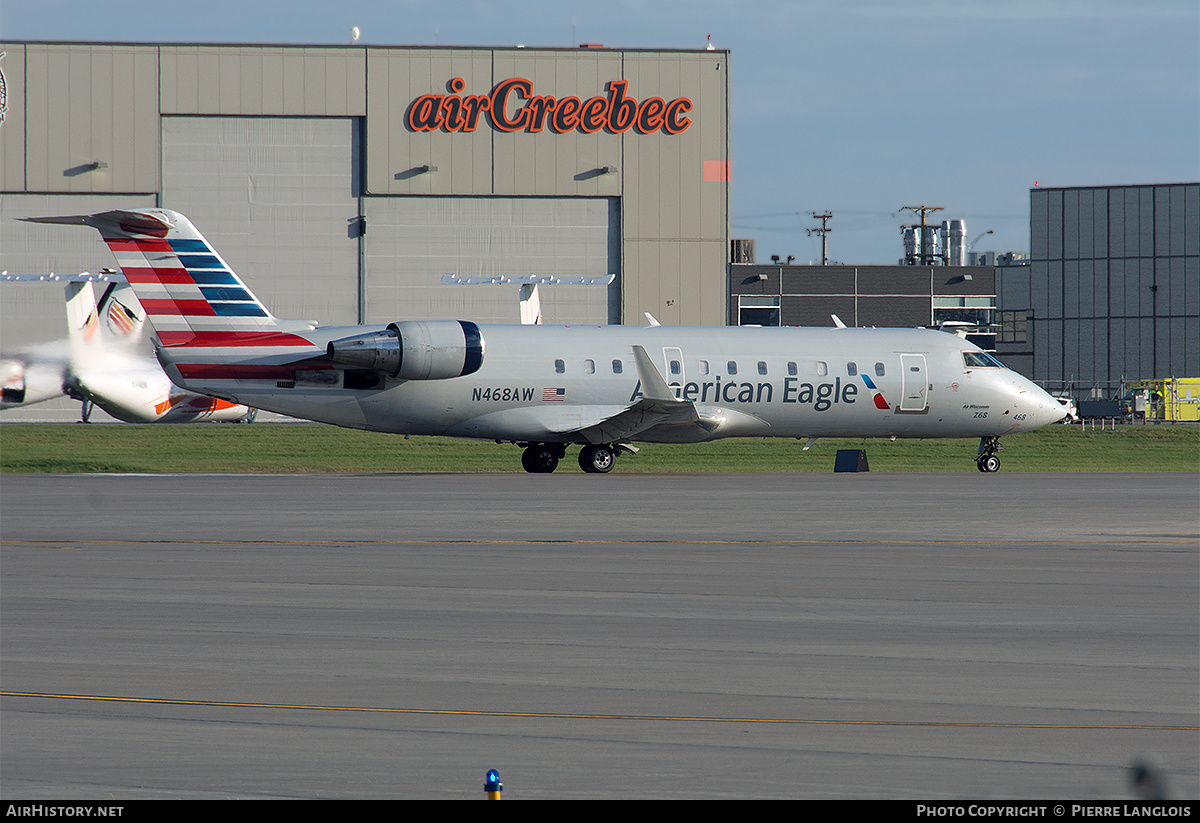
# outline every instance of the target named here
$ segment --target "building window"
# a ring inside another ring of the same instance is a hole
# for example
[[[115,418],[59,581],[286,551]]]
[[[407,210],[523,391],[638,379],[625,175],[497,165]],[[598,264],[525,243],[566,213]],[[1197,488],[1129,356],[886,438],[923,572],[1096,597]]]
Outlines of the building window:
[[[780,326],[780,295],[739,295],[738,300],[738,325]]]
[[[932,300],[932,323],[936,328],[947,322],[956,323],[965,323],[975,326],[975,330],[967,328],[966,339],[986,350],[994,350],[996,340],[995,325],[996,319],[995,296],[981,296],[959,297],[935,296]]]
[[[997,313],[997,333],[996,342],[1001,343],[1027,343],[1028,311],[1001,311]]]

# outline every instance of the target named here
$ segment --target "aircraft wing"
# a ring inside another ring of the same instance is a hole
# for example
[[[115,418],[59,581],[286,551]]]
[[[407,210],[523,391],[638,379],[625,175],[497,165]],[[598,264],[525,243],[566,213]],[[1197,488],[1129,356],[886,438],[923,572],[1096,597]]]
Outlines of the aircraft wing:
[[[673,427],[695,427],[699,439],[716,428],[716,424],[699,417],[692,402],[677,400],[671,403],[643,398],[621,412],[596,424],[569,432],[582,435],[592,444],[617,442],[628,439],[661,425],[669,425]]]
[[[695,428],[696,439],[701,439],[716,428],[719,422],[703,420],[698,414],[693,402],[678,399],[662,377],[643,347],[635,345],[633,349],[643,396],[620,412],[594,424],[576,429],[567,433],[583,435],[592,444],[616,442],[627,439],[653,428],[664,425],[682,429]]]

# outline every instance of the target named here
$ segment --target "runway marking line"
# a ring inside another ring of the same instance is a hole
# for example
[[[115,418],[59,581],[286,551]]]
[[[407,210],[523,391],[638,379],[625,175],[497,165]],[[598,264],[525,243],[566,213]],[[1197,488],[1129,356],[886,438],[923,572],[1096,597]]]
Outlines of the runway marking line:
[[[394,707],[367,707],[213,701],[154,698],[0,691],[0,696],[64,700],[78,700],[163,705],[346,712],[510,718],[612,720],[675,722],[819,725],[955,728],[1010,728],[1033,729],[1200,731],[1200,726],[1160,725],[1010,723],[864,720],[836,719],[829,720],[773,718],[563,713],[402,708]]]
[[[0,540],[0,545],[18,545],[72,548],[84,545],[315,545],[375,546],[380,545],[555,545],[742,545],[777,546],[796,545],[929,545],[1048,546],[1112,546],[1145,545],[1153,546],[1196,545],[1197,539],[1161,539],[1127,538],[1096,540],[1007,540],[999,539],[957,540],[862,540],[840,539],[820,540],[798,539],[729,540],[643,539],[397,539],[375,540],[307,540],[213,539],[165,539],[143,540],[90,539],[69,541],[11,539]]]

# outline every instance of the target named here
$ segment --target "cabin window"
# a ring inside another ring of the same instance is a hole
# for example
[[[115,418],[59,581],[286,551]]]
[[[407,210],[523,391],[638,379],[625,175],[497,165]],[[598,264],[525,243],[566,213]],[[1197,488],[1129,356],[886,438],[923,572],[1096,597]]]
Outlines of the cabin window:
[[[885,367],[882,362],[878,362],[874,366],[875,375],[881,377],[885,376]]]
[[[737,365],[735,361],[727,361],[727,373],[730,375],[737,375]]]
[[[680,375],[682,370],[680,361],[672,359],[669,363],[669,367],[670,373],[674,376]]]
[[[856,363],[852,362],[847,362],[846,367],[848,376],[856,376],[858,373]]]
[[[818,376],[826,376],[828,372],[828,367],[825,361],[816,361],[816,371]]]
[[[565,362],[561,359],[557,359],[554,361],[555,367],[555,372],[559,374],[565,373]]]
[[[618,360],[612,360],[612,372],[615,374],[621,374],[623,371],[623,366],[622,361]]]
[[[709,364],[707,360],[700,360],[698,363],[698,371],[700,375],[705,375],[709,374]]]
[[[789,361],[787,364],[787,372],[789,376],[797,376],[798,372],[798,368],[797,363],[793,361]]]
[[[585,359],[584,364],[584,372],[587,374],[593,374],[595,371],[595,365],[594,360],[590,359]]]
[[[765,361],[758,361],[757,365],[758,375],[767,375],[768,371],[767,369],[767,365]]]

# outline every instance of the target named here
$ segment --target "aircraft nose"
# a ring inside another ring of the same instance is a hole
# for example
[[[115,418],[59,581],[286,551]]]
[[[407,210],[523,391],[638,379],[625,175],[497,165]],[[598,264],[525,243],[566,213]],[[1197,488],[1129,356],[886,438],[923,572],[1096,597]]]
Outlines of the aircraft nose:
[[[1031,383],[1028,392],[1031,409],[1029,415],[1027,429],[1037,428],[1057,422],[1066,416],[1066,410],[1055,398],[1039,387]]]

